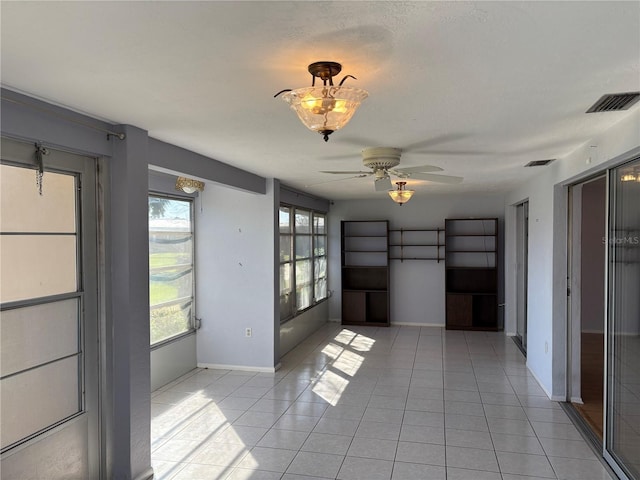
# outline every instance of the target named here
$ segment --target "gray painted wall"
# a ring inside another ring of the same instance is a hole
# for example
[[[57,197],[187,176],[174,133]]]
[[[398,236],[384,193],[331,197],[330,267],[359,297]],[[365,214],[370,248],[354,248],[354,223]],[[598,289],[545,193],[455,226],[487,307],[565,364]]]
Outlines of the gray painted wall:
[[[114,144],[114,154],[110,163],[110,192],[109,219],[106,230],[111,262],[110,267],[111,318],[114,334],[112,346],[113,408],[114,414],[113,433],[113,478],[136,478],[146,476],[150,471],[150,391],[149,309],[148,198],[147,132],[132,126],[123,126],[127,139]]]

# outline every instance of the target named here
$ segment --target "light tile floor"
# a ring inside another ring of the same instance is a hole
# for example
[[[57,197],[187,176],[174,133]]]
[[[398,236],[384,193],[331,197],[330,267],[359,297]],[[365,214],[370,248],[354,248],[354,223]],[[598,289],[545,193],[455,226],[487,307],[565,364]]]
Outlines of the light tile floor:
[[[500,333],[450,331],[434,327],[348,328],[329,323],[282,359],[282,368],[274,374],[237,371],[197,369],[152,394],[152,462],[157,479],[300,480],[517,480],[558,479],[602,480],[611,478],[557,403],[550,401],[525,366],[524,358],[511,340]]]

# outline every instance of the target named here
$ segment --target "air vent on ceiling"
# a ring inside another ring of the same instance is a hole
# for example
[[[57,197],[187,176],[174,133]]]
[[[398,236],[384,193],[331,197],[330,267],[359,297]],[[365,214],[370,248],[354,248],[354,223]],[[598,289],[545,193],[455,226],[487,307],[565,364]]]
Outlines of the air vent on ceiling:
[[[591,107],[585,113],[592,113],[625,110],[629,108],[640,99],[640,92],[627,92],[629,93],[607,94],[603,96]]]
[[[545,166],[554,161],[556,159],[547,159],[545,160],[540,160],[532,161],[525,165],[525,167],[532,167]]]

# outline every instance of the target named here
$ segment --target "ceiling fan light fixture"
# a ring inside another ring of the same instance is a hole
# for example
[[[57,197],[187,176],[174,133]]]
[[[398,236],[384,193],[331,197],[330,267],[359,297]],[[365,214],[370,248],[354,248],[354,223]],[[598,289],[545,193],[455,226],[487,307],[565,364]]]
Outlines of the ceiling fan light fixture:
[[[177,191],[181,191],[188,194],[192,194],[196,192],[202,192],[205,186],[204,182],[197,180],[185,177],[178,177],[176,181],[175,187]]]
[[[632,169],[629,169],[621,175],[620,180],[622,182],[635,182],[640,183],[640,168],[636,167]]]
[[[345,76],[337,87],[333,83],[333,77],[339,73],[342,67],[339,63],[323,61],[313,63],[307,67],[312,76],[312,86],[296,89],[280,91],[276,96],[284,93],[282,97],[296,113],[304,125],[311,130],[320,133],[326,142],[333,132],[344,127],[351,119],[363,100],[367,98],[368,92],[362,89],[343,85],[344,81],[349,77],[356,79],[350,75]],[[315,86],[315,78],[321,78],[323,86]]]
[[[397,190],[389,190],[389,195],[393,201],[401,206],[406,203],[411,199],[415,192],[414,190],[409,190],[405,189],[406,182],[395,182],[397,186]]]

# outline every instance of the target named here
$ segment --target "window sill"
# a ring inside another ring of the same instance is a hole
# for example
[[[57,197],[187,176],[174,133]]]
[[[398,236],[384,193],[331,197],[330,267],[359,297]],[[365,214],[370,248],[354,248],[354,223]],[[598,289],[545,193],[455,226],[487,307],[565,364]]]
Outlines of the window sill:
[[[158,349],[180,340],[188,336],[192,335],[196,333],[196,329],[190,329],[190,330],[172,337],[150,345],[151,352]]]
[[[302,310],[297,311],[295,314],[283,320],[281,320],[280,325],[281,326],[285,325],[288,322],[303,314],[321,304],[325,302],[330,298],[328,296]]]

